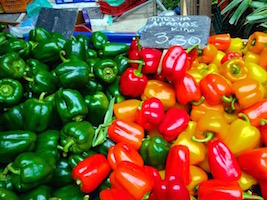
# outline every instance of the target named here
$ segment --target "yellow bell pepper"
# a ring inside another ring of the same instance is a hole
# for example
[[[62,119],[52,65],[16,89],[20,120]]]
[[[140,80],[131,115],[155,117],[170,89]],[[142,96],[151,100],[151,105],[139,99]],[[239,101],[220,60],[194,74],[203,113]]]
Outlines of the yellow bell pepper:
[[[190,172],[192,180],[191,180],[190,184],[186,186],[191,195],[195,195],[196,193],[196,187],[202,182],[208,180],[208,176],[206,172],[204,170],[197,166],[191,165],[190,166]]]
[[[224,140],[225,144],[228,146],[232,153],[236,156],[240,155],[242,152],[253,149],[254,148],[260,143],[261,139],[261,135],[258,129],[250,124],[250,123],[244,120],[240,119],[236,119],[230,126],[228,133],[228,137]]]
[[[258,81],[261,83],[263,83],[267,81],[267,71],[259,65],[255,63],[251,62],[247,62],[245,63],[247,70],[248,68],[248,77],[249,77]]]
[[[167,110],[173,107],[176,103],[176,96],[174,88],[172,85],[163,81],[157,80],[148,80],[147,84],[143,93],[141,96],[142,101],[143,100],[148,99],[152,97],[156,97],[157,98],[162,102],[165,109],[166,110]]]
[[[210,62],[216,65],[218,69],[220,68],[222,64],[221,63],[222,58],[225,56],[225,52],[219,50],[216,55],[212,62]]]
[[[243,59],[245,63],[250,62],[252,62],[258,64],[260,59],[260,55],[254,53],[250,51],[248,51],[244,54]]]
[[[201,162],[205,159],[205,146],[203,143],[199,143],[192,140],[192,136],[194,135],[196,130],[197,122],[193,121],[190,121],[186,130],[179,134],[179,135],[175,141],[174,141],[173,145],[183,145],[188,147],[189,151],[190,164],[195,165],[193,164],[197,164]]]
[[[232,52],[236,52],[242,55],[242,50],[244,47],[244,46],[243,42],[241,38],[231,38],[231,40],[230,47],[224,52],[227,53]]]
[[[190,195],[190,200],[198,200],[192,195]]]
[[[258,181],[256,179],[242,171],[242,173],[240,179],[239,178],[238,182],[243,191],[248,191],[246,190],[253,188],[251,187],[258,184]]]
[[[216,65],[212,63],[208,65],[204,63],[200,63],[197,67],[198,71],[199,70],[203,77],[204,77],[209,74],[213,73],[217,73],[219,72],[217,67]]]
[[[267,70],[267,47],[265,47],[262,51],[261,55],[260,53],[259,63],[258,63],[263,69]]]
[[[192,67],[186,72],[189,74],[194,78],[197,84],[199,84],[200,80],[204,77],[203,76],[197,68],[197,66],[193,67]]]
[[[208,161],[207,151],[206,149],[206,153],[205,160],[204,161],[198,164],[198,166],[202,169],[207,173],[210,173],[210,167]]]
[[[123,119],[125,120],[134,122],[136,118],[136,112],[141,101],[137,99],[128,99],[119,103],[115,103],[113,107],[114,114],[117,119]]]
[[[223,115],[228,124],[230,124],[234,121],[239,118],[237,114],[237,112],[231,113],[227,112],[223,112]]]

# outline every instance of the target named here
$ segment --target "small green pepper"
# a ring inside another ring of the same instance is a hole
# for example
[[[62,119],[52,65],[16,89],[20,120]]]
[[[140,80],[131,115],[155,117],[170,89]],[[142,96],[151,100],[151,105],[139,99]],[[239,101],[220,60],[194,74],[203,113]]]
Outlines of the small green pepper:
[[[19,198],[16,194],[16,193],[10,190],[4,188],[0,188],[0,196],[1,200],[19,200]]]
[[[61,49],[63,49],[65,44],[66,44],[67,40],[61,33],[57,32],[51,32],[52,39],[53,38],[54,38]]]
[[[95,151],[106,156],[108,155],[108,150],[110,147],[115,145],[115,142],[109,138],[106,138],[104,142],[101,144],[95,147],[94,148]]]
[[[139,150],[140,154],[142,157],[145,163],[145,164],[150,165],[160,170],[164,169],[166,161],[166,160],[170,147],[169,143],[163,138],[158,136],[155,136],[151,138],[147,138],[142,141],[142,144]]]
[[[45,41],[51,38],[52,37],[50,32],[45,29],[41,27],[37,27],[33,29],[29,32],[29,39],[30,41],[39,42],[37,43],[44,41]]]
[[[101,91],[97,91],[95,94],[91,95],[87,95],[84,97],[86,105],[87,105],[88,109],[88,113],[86,118],[92,125],[97,126],[103,122],[106,111],[107,112],[109,104],[109,101],[105,94]]]
[[[55,103],[56,109],[59,115],[62,122],[65,123],[72,121],[80,121],[84,119],[88,112],[88,109],[85,103],[84,99],[81,94],[78,90],[70,89],[61,89],[63,90],[58,90],[55,95]]]
[[[3,174],[4,170],[4,168],[0,168],[0,188],[4,188],[9,190],[13,190],[14,189],[13,186],[12,181],[11,174]]]
[[[85,60],[85,44],[73,36],[71,39],[67,40],[66,44],[64,46],[65,55],[65,59],[72,59]]]
[[[128,68],[130,67],[128,60],[130,60],[125,56],[121,55],[117,55],[114,59],[115,63],[116,62],[118,66],[118,76],[121,76],[124,71]]]
[[[89,200],[89,196],[82,192],[77,184],[73,183],[74,184],[69,184],[65,186],[61,187],[57,189],[52,193],[52,198],[50,199],[63,200]]]
[[[91,149],[88,150],[88,151],[77,154],[72,154],[68,156],[68,161],[69,165],[72,169],[80,162],[86,158],[94,154],[96,154],[96,152]]]
[[[21,195],[20,196],[20,200],[49,200],[52,192],[52,188],[50,186],[46,185],[41,185],[34,188],[30,191]]]
[[[118,67],[116,62],[115,62],[111,59],[102,59],[104,60],[99,60],[94,66],[94,73],[97,79],[103,83],[108,84],[112,83],[115,79],[117,77],[118,71]]]
[[[16,130],[12,130],[10,131],[6,131],[0,132],[0,163],[7,163],[12,162],[15,158],[15,157],[21,153],[28,151],[32,151],[34,148],[36,143],[37,137],[35,133],[30,131]]]
[[[31,44],[22,39],[16,38],[10,38],[2,43],[0,51],[0,55],[3,55],[7,53],[14,52],[18,53],[19,56],[25,59],[28,58],[28,57],[30,53],[32,48]]]
[[[26,76],[30,76],[30,77],[34,75],[36,72],[37,71],[41,70],[44,71],[50,71],[49,67],[48,65],[37,60],[32,58],[31,58],[26,61],[26,67],[25,72],[26,70]]]
[[[2,78],[4,79],[0,79],[0,107],[4,108],[9,107],[10,107],[17,104],[22,100],[23,96],[23,88],[22,84],[18,81],[14,79],[10,78]]]
[[[119,83],[120,76],[117,76],[114,81],[114,82],[108,85],[105,92],[107,97],[108,97],[109,101],[110,100],[114,97],[115,98],[115,102],[118,103],[119,103],[125,100],[125,96],[120,92],[120,88]]]
[[[98,91],[104,91],[104,86],[100,83],[95,80],[91,79],[93,80],[90,79],[85,86],[79,89],[79,90],[83,96],[89,95],[93,95],[94,94]]]
[[[106,34],[102,33],[104,32],[98,31],[96,31],[92,33],[91,36],[90,40],[94,49],[98,50],[102,49],[104,44],[108,42],[108,38],[107,38]]]
[[[8,78],[21,79],[23,76],[26,68],[26,64],[22,58],[15,52],[9,52],[11,53],[7,53],[1,57],[0,58],[0,78]]]
[[[76,34],[76,39],[82,43],[83,43],[85,47],[85,51],[86,50],[90,48],[90,40],[86,35],[82,34],[78,34],[77,36]]]
[[[103,57],[114,57],[121,54],[127,54],[128,52],[129,46],[127,44],[123,43],[108,42],[104,44],[101,50],[98,51],[98,56]]]

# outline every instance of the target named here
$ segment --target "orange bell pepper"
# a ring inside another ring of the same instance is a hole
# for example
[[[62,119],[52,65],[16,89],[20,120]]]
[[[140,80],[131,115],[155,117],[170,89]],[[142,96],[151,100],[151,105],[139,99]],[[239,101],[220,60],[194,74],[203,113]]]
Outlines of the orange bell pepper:
[[[145,194],[151,191],[155,183],[152,177],[142,169],[142,167],[126,161],[122,161],[118,166],[110,175],[111,188],[115,188],[120,189],[128,196],[128,199],[133,200],[139,200],[143,198]]]
[[[263,32],[255,31],[257,32],[255,32],[251,35],[250,36],[247,43],[248,50],[254,52],[252,53],[260,54],[261,54],[261,53],[266,46],[267,44],[267,34]]]
[[[190,164],[192,165],[197,164],[201,162],[205,159],[205,145],[201,143],[196,142],[191,139],[193,135],[194,135],[196,130],[197,122],[193,121],[190,121],[186,130],[181,133],[174,142],[173,145],[182,145],[187,146],[189,150],[189,154]]]
[[[216,45],[214,46],[219,50],[223,51],[227,50],[230,46],[231,40],[231,36],[228,34],[215,34],[217,35],[213,35],[209,37],[208,42],[210,44]]]
[[[167,110],[171,108],[175,105],[176,101],[176,96],[174,88],[172,85],[163,81],[155,80],[148,80],[147,84],[143,93],[141,96],[141,99],[144,100],[149,98],[154,97],[158,98],[162,103],[166,111]]]
[[[259,62],[258,64],[264,69],[267,70],[267,47],[265,47],[262,51],[260,55]]]
[[[127,161],[135,164],[139,166],[143,166],[144,164],[144,162],[139,152],[130,145],[126,143],[122,142],[121,142],[119,143],[118,143],[114,146],[109,147],[108,152],[107,159],[110,166],[113,170],[115,170],[120,162],[125,161]]]
[[[137,99],[128,99],[119,103],[115,103],[113,107],[113,111],[116,118],[117,119],[121,119],[134,122],[136,117],[136,112],[141,101]]]
[[[127,121],[123,119],[117,119],[112,122],[112,123],[108,128],[108,135],[110,139],[117,143],[122,142],[129,144],[137,150],[141,147],[142,141],[142,140],[144,137],[144,128],[136,123],[135,122]]]
[[[189,185],[187,185],[187,188],[191,195],[196,195],[196,189],[199,184],[204,181],[208,180],[208,176],[206,172],[204,170],[197,166],[191,165],[190,168],[190,172],[192,179]]]
[[[223,63],[221,68],[219,69],[219,73],[232,82],[246,78],[248,75],[248,70],[245,65],[245,63],[244,61],[239,59],[235,57]]]
[[[250,78],[244,78],[246,79],[239,80],[232,84],[232,90],[234,94],[237,99],[238,103],[242,109],[251,106],[260,100],[263,99],[263,95],[264,95],[260,89],[260,84],[257,80]]]
[[[216,46],[212,44],[208,44],[202,51],[198,58],[199,62],[202,63],[208,64],[211,63],[216,56],[218,50],[217,50]]]

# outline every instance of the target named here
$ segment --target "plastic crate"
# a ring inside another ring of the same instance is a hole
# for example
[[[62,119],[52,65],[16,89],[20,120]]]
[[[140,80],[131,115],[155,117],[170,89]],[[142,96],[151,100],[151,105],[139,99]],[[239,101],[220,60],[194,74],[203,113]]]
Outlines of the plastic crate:
[[[145,1],[135,0],[125,0],[124,2],[117,6],[113,6],[109,4],[109,3],[104,0],[99,0],[99,3],[101,12],[106,14],[114,16],[118,16],[130,9],[133,8],[138,5],[143,3]]]
[[[74,3],[79,3],[84,1],[82,0],[55,0],[56,5],[57,4],[61,4]]]

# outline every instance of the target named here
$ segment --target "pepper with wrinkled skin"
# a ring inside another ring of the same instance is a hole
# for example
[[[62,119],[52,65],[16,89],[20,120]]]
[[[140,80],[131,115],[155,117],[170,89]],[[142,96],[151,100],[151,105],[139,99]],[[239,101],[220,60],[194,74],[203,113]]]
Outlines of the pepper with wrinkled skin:
[[[7,53],[14,52],[18,54],[18,55],[24,59],[27,59],[31,51],[32,46],[31,45],[30,43],[22,39],[16,38],[11,38],[2,43],[1,46],[0,55],[3,55]]]
[[[32,41],[36,42],[40,43],[39,42],[47,40],[51,38],[52,37],[51,33],[44,28],[40,27],[37,27],[35,28],[31,30],[30,29],[29,36],[29,40]]]
[[[74,60],[76,59],[84,61],[85,59],[85,44],[79,40],[75,37],[74,36],[70,38],[72,39],[67,40],[67,41],[64,46],[65,56],[64,54],[65,59],[69,59]]]
[[[102,59],[98,61],[97,61],[95,65],[94,66],[94,73],[96,77],[96,79],[105,84],[109,84],[113,82],[115,79],[118,73],[118,67],[116,62],[111,59]]]
[[[42,71],[50,71],[50,69],[48,65],[44,63],[43,63],[38,60],[31,58],[29,58],[26,62],[26,70],[25,68],[26,76],[32,77],[30,76],[33,76],[37,71],[41,70]]]

